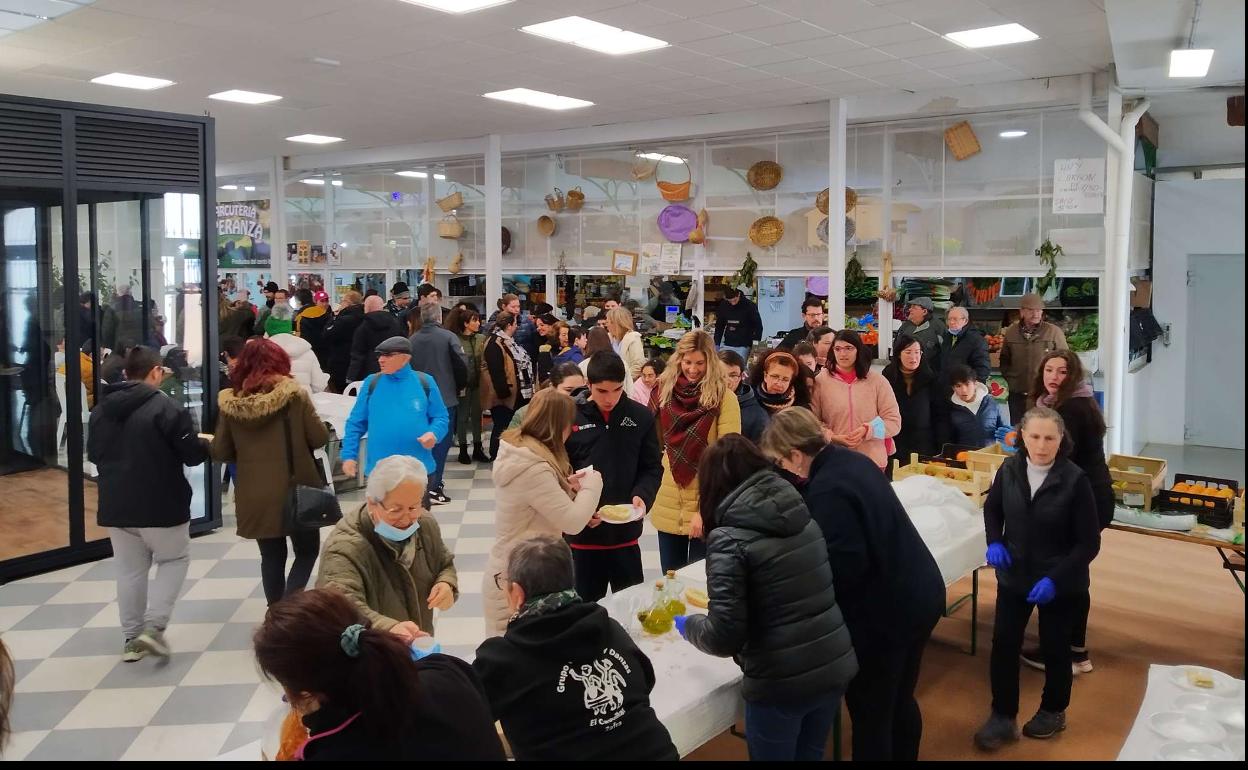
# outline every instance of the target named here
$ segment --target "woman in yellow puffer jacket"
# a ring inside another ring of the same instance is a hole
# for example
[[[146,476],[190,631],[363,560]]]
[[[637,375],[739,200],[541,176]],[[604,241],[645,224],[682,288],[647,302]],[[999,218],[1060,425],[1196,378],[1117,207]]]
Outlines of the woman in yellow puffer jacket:
[[[741,432],[741,419],[738,399],[728,386],[723,365],[716,356],[711,337],[701,330],[689,332],[680,340],[651,396],[650,406],[656,415],[656,424],[663,453],[663,479],[652,510],[652,522],[658,531],[661,567],[664,571],[677,569],[705,557],[702,521],[699,510],[697,467],[703,452],[723,435]]]

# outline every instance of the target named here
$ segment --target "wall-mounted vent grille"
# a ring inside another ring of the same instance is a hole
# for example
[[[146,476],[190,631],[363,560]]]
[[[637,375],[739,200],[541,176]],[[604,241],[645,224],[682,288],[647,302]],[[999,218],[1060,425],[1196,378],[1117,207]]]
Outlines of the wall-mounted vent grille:
[[[63,173],[63,156],[61,118],[59,113],[18,109],[0,104],[0,176],[5,176],[47,179],[61,177]]]
[[[176,186],[199,186],[202,164],[199,129],[194,126],[166,125],[106,118],[81,116],[76,119],[75,144],[76,173],[80,183],[94,185],[98,183],[134,183]]]

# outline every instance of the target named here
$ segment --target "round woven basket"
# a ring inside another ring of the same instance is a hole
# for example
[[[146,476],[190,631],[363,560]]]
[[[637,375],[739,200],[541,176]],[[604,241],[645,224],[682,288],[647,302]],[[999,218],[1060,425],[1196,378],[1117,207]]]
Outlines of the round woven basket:
[[[781,220],[773,216],[767,216],[757,219],[750,227],[748,237],[756,245],[764,248],[773,246],[780,241],[784,233],[784,225]]]
[[[826,216],[828,214],[828,210],[830,197],[830,188],[824,188],[817,196],[815,204],[818,211]]]
[[[544,237],[552,237],[556,230],[556,222],[551,216],[543,215],[538,218],[537,223],[537,229]]]
[[[585,195],[579,186],[573,188],[566,193],[566,206],[569,211],[578,211],[583,207],[585,200]]]
[[[774,189],[780,182],[783,176],[783,169],[779,164],[773,161],[759,161],[751,166],[747,172],[747,181],[753,189],[764,191]]]
[[[847,187],[845,189],[845,213],[849,214],[857,204],[858,198],[857,192],[853,188]],[[826,203],[824,213],[826,213]]]

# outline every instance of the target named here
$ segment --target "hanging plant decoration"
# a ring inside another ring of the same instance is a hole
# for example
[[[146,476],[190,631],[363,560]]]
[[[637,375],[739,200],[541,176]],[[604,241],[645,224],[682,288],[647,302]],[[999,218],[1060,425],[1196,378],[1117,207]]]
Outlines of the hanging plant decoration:
[[[758,264],[748,251],[746,257],[741,266],[731,277],[729,281],[729,286],[752,288],[754,285]]]
[[[1036,249],[1034,253],[1040,260],[1041,264],[1047,268],[1047,273],[1036,281],[1037,293],[1043,296],[1052,289],[1056,290],[1057,274],[1057,258],[1063,255],[1062,246],[1053,244],[1047,237],[1040,247]]]

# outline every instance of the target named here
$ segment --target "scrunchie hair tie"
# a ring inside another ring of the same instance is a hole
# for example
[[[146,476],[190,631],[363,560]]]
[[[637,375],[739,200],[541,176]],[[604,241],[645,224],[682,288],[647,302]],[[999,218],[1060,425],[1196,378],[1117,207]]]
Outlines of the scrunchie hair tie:
[[[365,627],[361,624],[354,624],[345,628],[340,637],[340,646],[347,656],[353,658],[357,658],[360,653],[360,646],[359,641],[360,635]]]

